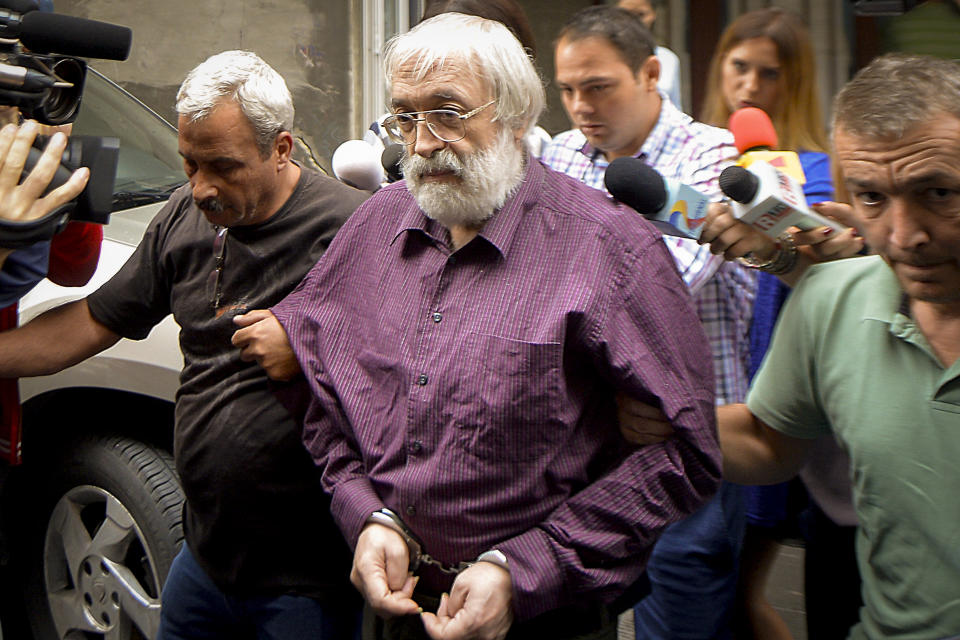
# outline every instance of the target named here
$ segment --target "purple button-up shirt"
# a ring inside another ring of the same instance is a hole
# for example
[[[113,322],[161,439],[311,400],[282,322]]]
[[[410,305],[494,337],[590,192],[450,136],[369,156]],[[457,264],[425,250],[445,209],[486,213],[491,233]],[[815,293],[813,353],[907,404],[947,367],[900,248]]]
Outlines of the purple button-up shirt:
[[[658,233],[635,212],[615,204],[602,193],[531,160],[520,188],[470,243],[453,252],[447,230],[424,215],[402,183],[384,188],[357,210],[298,289],[273,309],[289,336],[314,394],[303,436],[332,495],[332,513],[353,545],[370,513],[386,505],[400,515],[434,557],[452,565],[496,547],[508,556],[519,620],[583,599],[610,600],[639,576],[653,542],[665,526],[697,508],[715,491],[721,471],[715,427],[710,353],[686,289]],[[664,443],[639,448],[628,446],[619,434],[614,397],[618,391],[661,405],[677,435]]]

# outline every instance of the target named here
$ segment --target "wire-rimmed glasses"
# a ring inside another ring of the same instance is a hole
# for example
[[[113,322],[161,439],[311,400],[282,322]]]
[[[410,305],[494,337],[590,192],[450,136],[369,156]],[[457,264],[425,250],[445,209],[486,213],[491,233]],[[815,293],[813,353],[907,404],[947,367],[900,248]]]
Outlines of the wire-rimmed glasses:
[[[213,243],[214,268],[209,274],[207,283],[209,298],[215,314],[219,306],[222,293],[221,287],[222,275],[225,262],[227,227],[215,227],[216,234]]]
[[[485,108],[493,104],[495,100],[490,101],[464,114],[452,109],[440,109],[416,112],[397,113],[391,115],[384,119],[382,125],[388,136],[392,141],[404,144],[412,144],[416,139],[418,123],[424,122],[432,135],[444,142],[456,142],[466,137],[465,121],[481,112]]]

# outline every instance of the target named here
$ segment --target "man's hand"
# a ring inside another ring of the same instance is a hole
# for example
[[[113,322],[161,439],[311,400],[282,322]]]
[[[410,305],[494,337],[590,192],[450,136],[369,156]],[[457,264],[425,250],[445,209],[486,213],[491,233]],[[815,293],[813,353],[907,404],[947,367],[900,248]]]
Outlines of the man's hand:
[[[0,167],[0,216],[9,221],[25,222],[40,218],[79,195],[85,186],[89,177],[89,170],[85,168],[77,169],[67,182],[41,198],[43,191],[49,184],[60,164],[61,157],[68,140],[61,132],[54,135],[29,175],[20,183],[20,177],[33,142],[39,132],[39,125],[33,121],[27,121],[22,126],[8,125],[0,129],[0,156],[2,160]]]
[[[751,253],[762,261],[771,258],[776,250],[775,240],[736,218],[731,207],[727,203],[715,202],[709,205],[707,215],[698,240],[699,244],[709,244],[711,253],[722,254],[726,260],[733,260]]]
[[[839,232],[829,227],[820,227],[806,231],[793,229],[792,234],[794,243],[800,255],[796,265],[790,272],[778,276],[789,286],[794,286],[810,264],[850,257],[862,250],[864,243],[856,229],[857,223],[852,208],[845,204],[824,202],[812,206],[820,213],[835,219],[851,228]],[[761,261],[771,259],[776,251],[776,242],[770,237],[751,226],[737,219],[728,204],[711,202],[698,243],[705,244],[709,243],[711,252],[715,254],[723,254],[725,259],[732,260],[750,254]]]
[[[618,394],[617,398],[618,412],[618,420],[622,436],[633,445],[646,445],[659,443],[673,436],[674,432],[673,426],[658,407],[646,404],[622,394]]]
[[[287,334],[275,316],[268,310],[254,310],[234,318],[234,323],[242,328],[233,333],[231,343],[241,349],[241,359],[246,362],[255,361],[262,367],[271,379],[279,381],[289,381],[301,373],[301,368],[290,345]]]
[[[490,562],[478,562],[458,575],[449,596],[443,595],[436,614],[424,612],[421,616],[427,634],[435,640],[500,640],[505,637],[513,621],[512,602],[512,581],[508,571]]]
[[[850,205],[829,201],[824,201],[811,206],[816,212],[836,220],[840,223],[850,228],[842,232],[830,232],[828,227],[820,228],[795,234],[795,241],[799,249],[804,252],[813,262],[822,262],[854,256],[860,252],[865,246],[864,240],[861,236],[862,230],[862,222]]]
[[[381,524],[371,523],[364,527],[358,539],[350,578],[367,602],[379,616],[387,618],[395,616],[417,614],[420,610],[419,605],[411,598],[418,578],[409,574],[409,553],[408,548],[402,537],[395,531]]]
[[[21,126],[9,124],[0,129],[0,218],[14,222],[28,222],[42,217],[75,198],[81,193],[89,178],[89,169],[78,168],[64,184],[41,197],[59,167],[62,154],[66,146],[66,137],[61,132],[53,136],[35,166],[21,184],[20,180],[27,157],[40,127],[35,121],[28,121]],[[0,247],[0,265],[13,250]]]

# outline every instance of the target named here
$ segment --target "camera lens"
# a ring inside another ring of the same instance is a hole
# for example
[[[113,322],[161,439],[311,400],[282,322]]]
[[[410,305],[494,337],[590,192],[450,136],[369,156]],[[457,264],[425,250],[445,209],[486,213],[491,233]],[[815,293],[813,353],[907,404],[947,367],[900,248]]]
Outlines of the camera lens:
[[[62,58],[52,65],[52,70],[59,79],[71,83],[71,87],[50,89],[48,94],[37,110],[37,119],[52,125],[65,124],[74,120],[78,112],[85,79],[85,65],[80,61],[70,58]]]

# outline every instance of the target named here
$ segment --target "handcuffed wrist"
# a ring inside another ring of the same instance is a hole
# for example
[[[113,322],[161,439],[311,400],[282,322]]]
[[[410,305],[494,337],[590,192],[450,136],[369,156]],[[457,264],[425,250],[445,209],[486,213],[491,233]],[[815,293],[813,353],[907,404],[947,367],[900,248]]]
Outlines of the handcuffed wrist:
[[[509,573],[510,569],[508,560],[505,554],[501,551],[497,549],[482,552],[477,558],[475,562],[487,562],[498,566]]]

